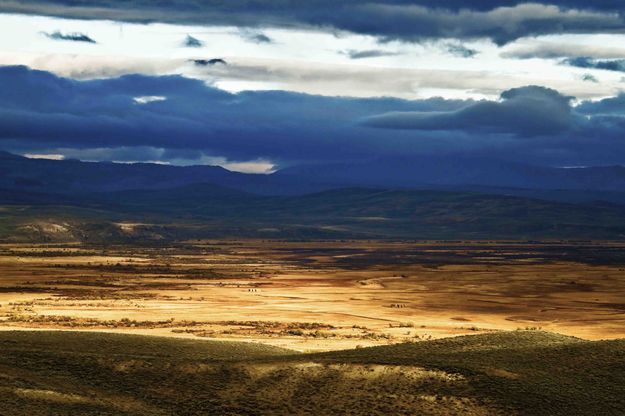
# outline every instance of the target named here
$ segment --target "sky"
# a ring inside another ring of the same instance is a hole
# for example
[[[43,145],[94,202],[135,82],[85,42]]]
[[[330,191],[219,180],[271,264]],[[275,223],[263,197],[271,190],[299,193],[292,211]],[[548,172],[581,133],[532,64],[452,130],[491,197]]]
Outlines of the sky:
[[[0,149],[32,157],[69,158],[94,161],[147,162],[181,165],[210,164],[241,172],[268,173],[292,165],[359,162],[381,158],[437,156],[486,158],[520,163],[556,166],[623,165],[625,159],[625,6],[616,1],[551,0],[526,2],[515,0],[448,0],[295,1],[287,0],[248,1],[186,0],[155,2],[145,0],[0,0]]]

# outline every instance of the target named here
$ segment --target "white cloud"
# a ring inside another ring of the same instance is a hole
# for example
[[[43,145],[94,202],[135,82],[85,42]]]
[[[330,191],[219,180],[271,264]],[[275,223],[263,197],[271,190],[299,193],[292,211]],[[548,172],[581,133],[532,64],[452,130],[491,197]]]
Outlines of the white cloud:
[[[140,96],[138,97],[134,97],[134,101],[138,104],[145,104],[153,102],[164,101],[168,98],[161,96]]]
[[[552,59],[556,58],[585,56],[597,59],[618,59],[625,58],[625,47],[611,46],[621,44],[625,41],[625,36],[612,35],[608,37],[604,36],[584,37],[579,36],[575,37],[564,37],[564,39],[541,40],[531,39],[519,41],[506,47],[500,56],[506,58],[533,59],[531,58],[546,59]],[[595,40],[591,43],[587,41]]]
[[[522,39],[502,49],[487,41],[466,42],[462,45],[480,53],[471,60],[447,53],[448,39],[412,44],[393,41],[380,45],[374,37],[343,33],[339,36],[318,31],[279,29],[265,29],[262,33],[271,39],[270,43],[250,43],[236,27],[200,27],[164,24],[122,24],[109,21],[85,21],[32,16],[0,15],[0,24],[11,36],[0,37],[0,65],[21,64],[75,79],[106,78],[135,73],[150,75],[180,74],[199,79],[229,91],[281,89],[306,93],[335,96],[425,98],[432,96],[443,96],[449,98],[474,98],[497,97],[502,90],[531,84],[543,85],[580,98],[600,98],[616,94],[622,87],[621,79],[614,74],[602,76],[599,83],[593,84],[581,81],[579,69],[563,67],[553,60],[537,59],[520,60],[508,58],[536,54],[545,57],[568,53],[582,54],[596,57],[619,57],[625,55],[625,48],[607,46],[610,40],[625,40],[625,36],[616,35],[568,36],[553,36],[536,39]],[[40,33],[55,30],[87,33],[98,40],[98,44],[51,41]],[[372,51],[376,50],[393,52],[373,59],[352,60],[344,51]],[[205,43],[201,48],[182,48],[179,42],[188,34],[201,38]],[[201,67],[193,64],[192,59],[225,59],[229,65]]]
[[[61,154],[55,154],[33,153],[25,153],[21,155],[23,156],[32,159],[38,159],[59,160],[64,160],[65,156]]]
[[[259,174],[269,174],[275,172],[277,168],[276,164],[266,158],[238,161],[219,156],[213,156],[202,153],[191,154],[186,157],[171,157],[171,150],[144,146],[137,147],[93,148],[77,149],[73,148],[57,148],[36,152],[21,152],[22,156],[33,159],[44,159],[55,160],[76,159],[89,162],[108,161],[125,164],[142,163],[148,163],[185,166],[201,165],[220,166],[228,170],[235,172]]]

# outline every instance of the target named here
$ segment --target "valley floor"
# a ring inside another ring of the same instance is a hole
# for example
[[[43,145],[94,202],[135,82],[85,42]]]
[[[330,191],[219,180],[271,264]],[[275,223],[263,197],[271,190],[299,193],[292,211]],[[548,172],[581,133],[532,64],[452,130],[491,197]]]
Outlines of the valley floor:
[[[592,340],[625,338],[625,242],[447,242],[319,241],[299,242],[244,240],[194,241],[163,246],[92,246],[77,244],[4,244],[0,248],[0,330],[48,329],[81,330],[159,335],[186,338],[221,339],[261,343],[301,351],[322,351],[435,339],[452,336],[520,329],[542,329]]]

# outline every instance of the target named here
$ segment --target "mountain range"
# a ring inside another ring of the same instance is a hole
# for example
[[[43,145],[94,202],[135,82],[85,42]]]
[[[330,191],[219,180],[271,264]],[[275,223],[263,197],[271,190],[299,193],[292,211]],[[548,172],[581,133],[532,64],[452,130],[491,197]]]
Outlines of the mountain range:
[[[557,168],[488,159],[455,157],[418,157],[385,159],[381,158],[365,162],[289,166],[269,175],[247,174],[229,171],[221,167],[203,165],[186,167],[144,163],[127,164],[106,162],[83,162],[76,160],[61,160],[31,159],[0,151],[0,187],[42,191],[112,191],[138,189],[162,189],[198,183],[211,183],[258,194],[273,195],[301,194],[345,187],[371,187],[389,189],[437,189],[452,188],[468,190],[488,189],[490,193],[507,193],[514,190],[556,190],[616,193],[625,192],[625,166]]]
[[[394,163],[380,159],[369,163],[291,167],[268,175],[243,174],[212,166],[181,167],[153,164],[128,164],[32,159],[2,152],[0,159],[0,239],[14,241],[155,241],[221,237],[291,238],[514,239],[564,238],[569,239],[619,239],[625,236],[625,167],[586,168],[552,168],[478,160],[408,159]]]

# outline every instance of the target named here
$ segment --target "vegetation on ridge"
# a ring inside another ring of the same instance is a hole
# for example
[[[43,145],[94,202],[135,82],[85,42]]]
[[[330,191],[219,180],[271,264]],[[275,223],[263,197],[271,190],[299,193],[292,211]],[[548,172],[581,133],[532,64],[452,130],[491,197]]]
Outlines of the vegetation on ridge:
[[[440,415],[457,414],[598,415],[622,414],[625,407],[625,340],[592,342],[538,331],[513,331],[325,353],[306,354],[257,344],[173,339],[101,333],[12,331],[0,333],[0,394],[4,414],[55,415],[186,415],[215,414],[226,415],[381,414],[421,414]]]

